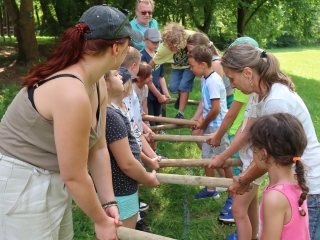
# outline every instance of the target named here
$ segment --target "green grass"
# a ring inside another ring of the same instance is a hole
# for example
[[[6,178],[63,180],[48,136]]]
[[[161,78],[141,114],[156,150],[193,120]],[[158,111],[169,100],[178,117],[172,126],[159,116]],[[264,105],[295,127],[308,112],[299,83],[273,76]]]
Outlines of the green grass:
[[[183,202],[187,196],[187,205],[190,210],[190,225],[188,226],[189,238],[191,240],[223,239],[234,231],[235,226],[229,226],[219,225],[216,220],[219,212],[227,196],[226,193],[222,193],[220,199],[216,200],[212,199],[204,200],[193,200],[193,194],[200,190],[201,187],[164,184],[159,187],[154,189],[140,188],[140,196],[141,200],[150,204],[150,209],[147,213],[146,221],[156,234],[177,239],[186,239],[184,233],[184,211]],[[274,49],[267,52],[274,53],[279,60],[282,71],[290,75],[296,85],[297,91],[306,103],[312,117],[319,139],[320,127],[320,96],[319,92],[320,86],[320,79],[319,72],[320,60],[319,56],[320,52],[319,48],[315,47],[309,47],[303,48],[298,48]],[[159,142],[158,148],[162,154],[170,158],[201,158],[201,153],[194,143],[164,142]],[[74,211],[75,229],[75,239],[94,239],[94,233],[92,224],[88,218],[78,209]],[[184,175],[189,174],[189,170],[184,168],[167,168],[160,171],[164,173],[179,174]],[[200,100],[199,78],[195,83],[194,89],[189,98],[195,100]],[[176,130],[166,131],[166,134],[190,134],[190,130],[186,129],[178,129]],[[185,114],[186,118],[191,118],[196,110],[196,106],[188,106]],[[177,111],[170,104],[167,108],[167,116],[174,117]],[[195,168],[191,171],[193,175],[204,175],[203,168]],[[165,79],[169,80],[169,75],[167,74]],[[264,185],[268,182],[266,179]]]

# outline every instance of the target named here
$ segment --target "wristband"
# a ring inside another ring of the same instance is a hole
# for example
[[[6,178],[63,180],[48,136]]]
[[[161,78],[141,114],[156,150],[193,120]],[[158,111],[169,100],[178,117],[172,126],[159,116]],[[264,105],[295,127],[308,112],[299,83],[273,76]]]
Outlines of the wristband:
[[[251,190],[252,188],[253,187],[249,184],[247,185],[242,182],[241,177],[239,177],[238,181],[241,186],[247,189]]]
[[[102,208],[105,209],[112,206],[118,206],[118,202],[116,201],[110,201],[108,202],[104,203],[106,204],[102,204]]]

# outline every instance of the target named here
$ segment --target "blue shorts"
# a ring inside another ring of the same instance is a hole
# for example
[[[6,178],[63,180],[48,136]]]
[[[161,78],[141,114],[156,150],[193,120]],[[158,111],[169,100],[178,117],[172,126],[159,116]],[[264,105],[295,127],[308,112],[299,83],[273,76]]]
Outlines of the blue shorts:
[[[191,92],[194,84],[195,75],[193,73],[190,69],[191,68],[187,68],[185,69],[172,69],[169,83],[168,88],[170,91],[171,92],[175,94],[181,91],[186,92]]]
[[[131,195],[121,196],[116,197],[116,201],[118,202],[118,206],[120,214],[120,220],[124,220],[129,218],[135,215],[139,211],[138,192],[135,193]]]
[[[320,194],[309,194],[307,197],[307,202],[309,218],[309,228],[311,239],[312,240],[319,240],[320,238]]]

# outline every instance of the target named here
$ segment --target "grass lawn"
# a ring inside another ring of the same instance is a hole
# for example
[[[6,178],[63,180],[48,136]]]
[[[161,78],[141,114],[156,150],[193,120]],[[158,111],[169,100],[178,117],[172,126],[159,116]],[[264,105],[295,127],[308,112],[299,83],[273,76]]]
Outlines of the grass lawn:
[[[140,188],[140,196],[141,200],[150,204],[150,209],[147,213],[146,221],[156,234],[177,239],[203,240],[212,239],[217,240],[224,239],[235,230],[234,226],[219,225],[216,219],[223,204],[227,196],[226,193],[220,193],[221,198],[217,200],[211,199],[193,201],[193,194],[199,191],[201,187],[163,184],[159,187],[154,189]],[[310,112],[319,138],[320,128],[320,96],[319,92],[320,86],[320,80],[319,71],[320,61],[319,57],[320,52],[319,47],[301,47],[297,48],[278,49],[267,51],[275,54],[280,61],[281,69],[292,77],[293,81],[296,85],[297,92],[304,100]],[[201,153],[194,143],[159,142],[158,147],[161,153],[169,158],[201,158]],[[74,205],[74,217],[75,239],[94,239],[93,223]],[[163,173],[201,175],[205,174],[202,167],[190,169],[180,168],[167,168],[162,170]],[[193,91],[190,96],[190,99],[199,100],[200,96],[199,80],[197,79]],[[186,135],[190,134],[190,130],[186,129],[178,129],[176,130],[166,131],[166,134],[182,134]],[[188,106],[185,114],[186,118],[191,118],[196,110],[196,106]],[[184,224],[186,215],[183,203],[187,205],[190,211],[189,217],[191,221],[189,225]],[[174,117],[176,112],[172,104],[167,107],[167,116]],[[169,80],[169,75],[166,75],[166,79]]]

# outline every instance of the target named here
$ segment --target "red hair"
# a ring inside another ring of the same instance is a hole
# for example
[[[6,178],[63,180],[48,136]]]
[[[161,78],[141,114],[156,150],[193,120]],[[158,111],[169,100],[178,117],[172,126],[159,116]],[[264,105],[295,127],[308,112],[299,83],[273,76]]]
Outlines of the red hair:
[[[87,24],[83,23],[78,23],[75,27],[71,27],[65,31],[61,38],[60,43],[52,53],[47,57],[47,61],[39,64],[31,68],[29,74],[23,78],[24,83],[23,84],[24,87],[29,87],[61,70],[66,68],[78,62],[81,57],[84,53],[91,55],[98,55],[104,52],[111,46],[116,43],[123,44],[130,38],[112,39],[114,40],[97,39],[83,40],[83,33],[90,33],[90,30]]]

